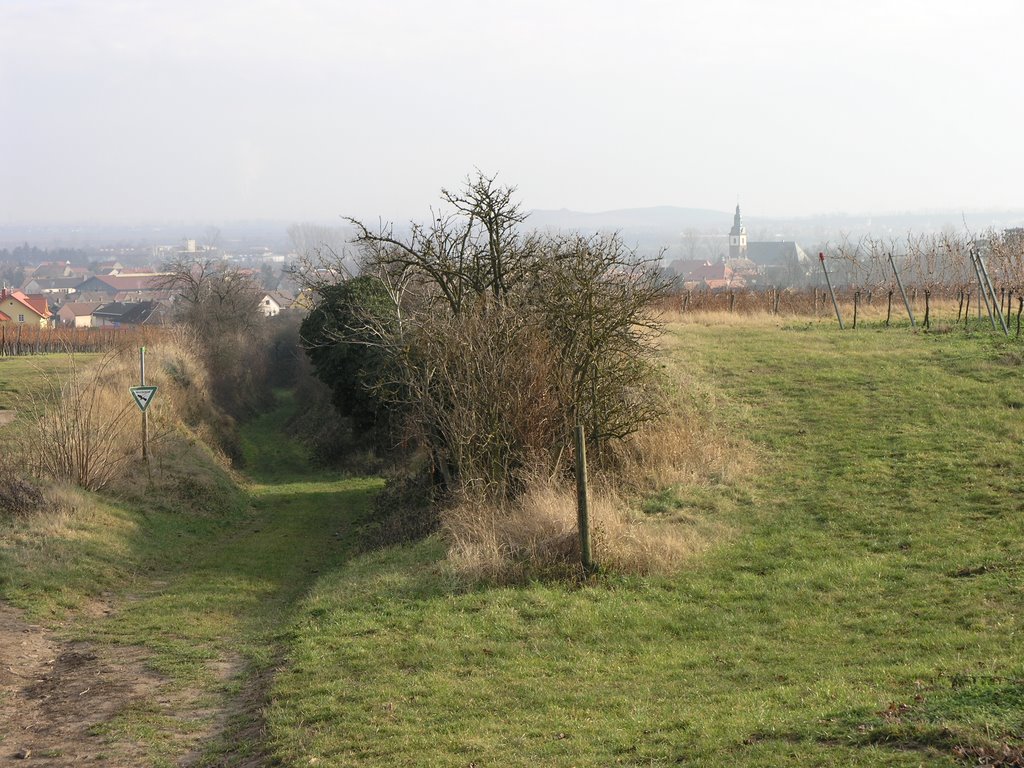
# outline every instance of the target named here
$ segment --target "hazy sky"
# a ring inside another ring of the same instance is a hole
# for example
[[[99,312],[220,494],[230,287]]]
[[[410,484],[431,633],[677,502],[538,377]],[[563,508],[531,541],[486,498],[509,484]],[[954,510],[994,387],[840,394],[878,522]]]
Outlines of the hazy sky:
[[[1018,0],[946,1],[656,0],[456,0],[368,2],[337,0],[0,0],[0,224],[39,222],[250,219],[329,220],[343,214],[406,218],[424,213],[442,186],[454,186],[477,166],[516,186],[525,207],[591,211],[657,205],[730,209],[738,199],[750,215],[1024,207],[1023,3]]]

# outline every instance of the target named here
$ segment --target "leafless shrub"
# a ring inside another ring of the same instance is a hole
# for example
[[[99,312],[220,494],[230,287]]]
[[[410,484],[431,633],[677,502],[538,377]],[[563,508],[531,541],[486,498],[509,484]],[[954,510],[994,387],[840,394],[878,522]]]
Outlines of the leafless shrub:
[[[24,471],[20,469],[16,457],[0,453],[0,518],[9,517],[24,517],[40,510],[44,507],[45,501],[40,488],[25,475]]]
[[[131,460],[132,451],[128,443],[128,429],[135,422],[128,419],[135,407],[124,391],[116,392],[106,371],[116,364],[116,355],[109,355],[95,365],[83,369],[73,358],[67,376],[47,378],[43,395],[30,395],[36,401],[31,409],[42,415],[27,429],[32,447],[29,458],[38,473],[91,490],[106,488]]]
[[[409,236],[398,238],[389,226],[374,231],[354,219],[365,274],[376,279],[390,307],[364,313],[347,327],[335,330],[331,343],[369,345],[381,350],[375,370],[366,372],[361,381],[381,402],[404,414],[417,443],[425,446],[447,491],[479,493],[496,500],[513,497],[523,485],[520,478],[535,471],[557,474],[570,457],[565,448],[573,424],[585,423],[593,455],[600,459],[608,445],[631,434],[658,415],[650,362],[659,325],[651,306],[664,290],[654,260],[639,259],[616,235],[542,236],[518,232],[524,216],[511,198],[514,190],[480,174],[457,193],[442,192],[453,213],[435,213],[429,226],[412,225]],[[343,271],[316,264],[303,272],[311,281],[332,280]]]

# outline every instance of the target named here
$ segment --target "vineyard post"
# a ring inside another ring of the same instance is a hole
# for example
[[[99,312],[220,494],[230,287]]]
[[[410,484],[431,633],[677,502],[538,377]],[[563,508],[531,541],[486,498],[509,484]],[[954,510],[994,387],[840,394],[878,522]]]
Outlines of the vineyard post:
[[[985,299],[985,308],[988,312],[988,318],[992,323],[992,330],[995,331],[995,317],[992,316],[992,308],[988,302],[988,295],[981,285],[981,271],[978,267],[978,262],[974,255],[974,251],[971,251],[971,264],[974,268],[974,274],[978,280],[978,319],[981,319],[981,299]]]
[[[889,252],[888,257],[894,276],[911,323],[911,328],[916,328],[916,322],[914,318],[910,303],[908,299],[898,271],[896,268],[894,260],[891,252]]]
[[[1021,315],[1024,310],[1024,297],[1019,297],[1018,302],[1018,309],[1016,317],[1016,337],[1019,338],[1021,333]]]
[[[852,328],[855,330],[857,326],[858,311],[858,307],[860,295],[860,291],[854,291],[854,298],[853,319]]]
[[[984,300],[986,310],[990,319],[993,330],[996,330],[995,314],[998,314],[1001,325],[1003,321],[1001,311],[1001,307],[998,311],[994,311],[996,298],[994,290],[992,290],[991,283],[987,281],[987,275],[984,270],[984,265],[981,260],[980,251],[976,248],[971,251],[972,262],[979,284],[979,289]],[[1004,331],[1008,336],[1008,330],[1004,327]]]
[[[826,282],[832,301],[839,325],[841,330],[845,330],[837,300],[832,286],[827,268],[825,264],[825,257],[823,252],[819,252],[819,260],[823,270]]]

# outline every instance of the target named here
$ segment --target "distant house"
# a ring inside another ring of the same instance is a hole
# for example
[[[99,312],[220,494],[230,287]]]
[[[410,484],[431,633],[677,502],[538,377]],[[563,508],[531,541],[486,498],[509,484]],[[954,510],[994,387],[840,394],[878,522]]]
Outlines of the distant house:
[[[78,296],[84,301],[92,301],[111,302],[115,300],[126,301],[140,301],[165,299],[169,293],[164,284],[167,275],[162,274],[130,275],[102,275],[90,277],[79,284],[76,289]]]
[[[27,294],[54,294],[65,295],[74,293],[78,285],[82,282],[81,277],[55,277],[51,278],[41,277],[35,277],[31,278],[23,285],[21,290]]]
[[[118,275],[124,267],[122,263],[116,260],[107,260],[97,264],[95,270],[98,275]]]
[[[30,277],[46,279],[68,277],[72,277],[76,278],[80,281],[86,278],[89,273],[87,267],[77,266],[73,266],[70,262],[65,261],[61,262],[44,262],[38,265],[33,271]]]
[[[713,290],[732,287],[741,287],[745,285],[743,278],[737,274],[731,265],[724,261],[715,262],[698,260],[676,260],[669,265],[670,269],[676,274],[682,285],[691,288],[707,288]]]
[[[4,288],[0,290],[0,324],[8,326],[16,326],[45,327],[49,325],[52,315],[47,305],[46,297],[41,295],[28,295],[21,291]]]
[[[162,311],[158,302],[154,301],[142,301],[129,303],[117,302],[111,302],[98,306],[91,314],[93,326],[102,327],[132,325],[153,324],[162,320]]]
[[[61,306],[57,313],[57,317],[61,325],[77,327],[91,327],[93,323],[92,312],[102,305],[96,302],[69,302]]]
[[[260,301],[259,306],[261,312],[267,317],[277,316],[283,310],[289,309],[293,302],[293,298],[284,293],[275,291],[264,294]]]
[[[291,303],[289,308],[298,310],[311,311],[316,305],[319,300],[319,296],[315,292],[310,289],[304,289],[299,292]]]

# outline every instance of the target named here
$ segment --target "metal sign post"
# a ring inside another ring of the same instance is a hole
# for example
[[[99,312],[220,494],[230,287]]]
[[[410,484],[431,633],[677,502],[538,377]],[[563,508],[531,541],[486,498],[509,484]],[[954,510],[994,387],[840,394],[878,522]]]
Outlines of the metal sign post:
[[[143,407],[142,414],[142,456],[144,461],[148,461],[148,415],[147,410]],[[146,386],[145,373],[145,345],[140,348],[140,387]]]
[[[135,402],[142,412],[142,454],[143,460],[148,462],[148,418],[147,409],[157,391],[157,387],[145,385],[145,347],[140,347],[140,386],[130,387],[130,392]]]

